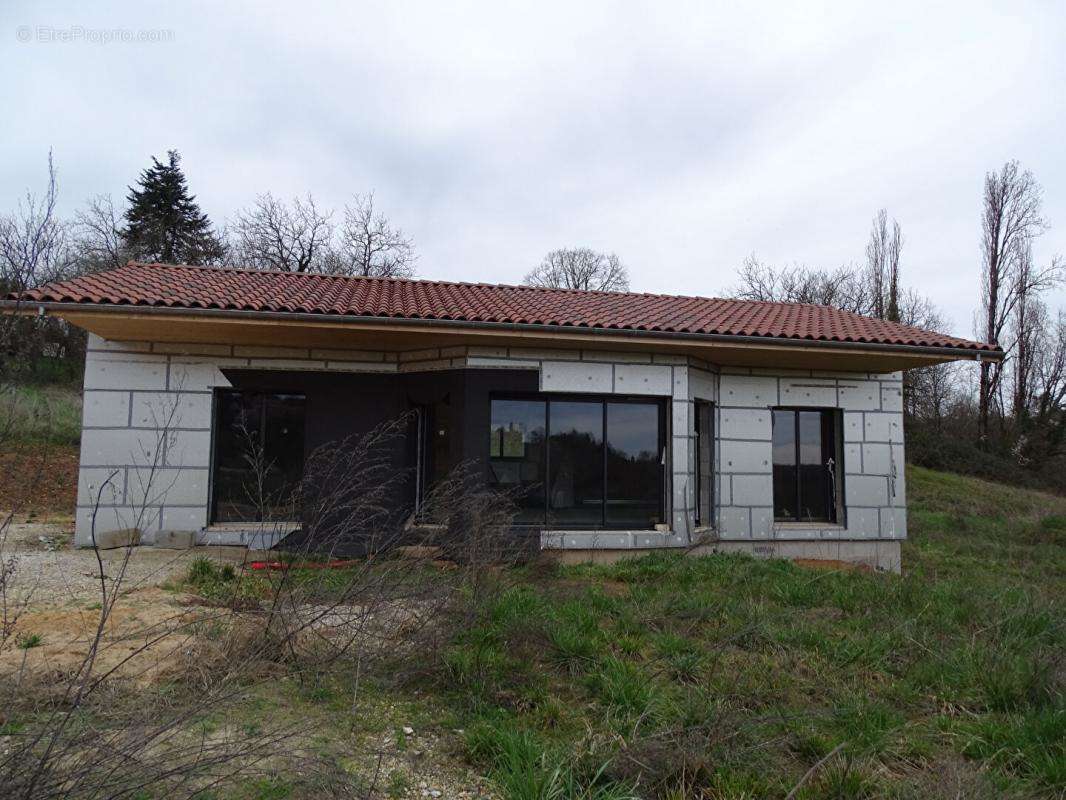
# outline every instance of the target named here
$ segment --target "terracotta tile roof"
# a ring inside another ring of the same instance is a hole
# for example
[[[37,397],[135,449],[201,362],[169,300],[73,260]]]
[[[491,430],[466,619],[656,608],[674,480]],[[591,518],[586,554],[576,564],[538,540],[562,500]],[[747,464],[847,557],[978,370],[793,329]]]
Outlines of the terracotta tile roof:
[[[349,277],[222,268],[130,263],[123,267],[40,287],[8,300],[99,305],[113,305],[376,317],[416,320],[446,320],[661,332],[958,348],[997,353],[996,347],[816,305],[632,293],[609,293],[439,281]]]

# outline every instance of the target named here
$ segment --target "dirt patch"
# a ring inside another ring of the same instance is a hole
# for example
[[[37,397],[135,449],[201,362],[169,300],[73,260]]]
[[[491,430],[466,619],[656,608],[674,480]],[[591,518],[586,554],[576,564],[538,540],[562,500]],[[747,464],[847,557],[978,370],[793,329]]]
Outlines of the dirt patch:
[[[95,658],[94,671],[100,673],[114,670],[115,677],[128,678],[141,682],[151,682],[159,672],[164,670],[175,654],[191,642],[197,623],[209,614],[209,610],[181,603],[181,595],[156,588],[148,588],[125,593],[117,601],[106,621]],[[29,648],[19,647],[5,650],[0,656],[0,672],[22,670],[31,675],[66,674],[81,667],[100,626],[101,610],[97,608],[47,607],[41,609],[29,609],[20,615],[14,628],[15,642],[25,642],[32,636],[39,643]]]
[[[18,518],[39,518],[70,517],[73,513],[76,501],[79,454],[78,445],[38,444],[18,446],[0,454],[0,509],[16,509]]]

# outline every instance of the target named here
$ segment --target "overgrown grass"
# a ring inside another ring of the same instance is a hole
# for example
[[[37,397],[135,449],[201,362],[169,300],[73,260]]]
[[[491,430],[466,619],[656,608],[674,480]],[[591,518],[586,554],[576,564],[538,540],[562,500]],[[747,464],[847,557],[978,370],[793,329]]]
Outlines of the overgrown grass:
[[[498,590],[483,592],[440,652],[427,652],[420,672],[397,683],[387,667],[358,680],[385,707],[403,706],[402,718],[365,716],[360,736],[387,737],[400,721],[440,732],[463,762],[489,779],[501,797],[518,799],[731,798],[783,797],[816,765],[797,798],[1060,798],[1066,791],[1066,703],[1063,696],[1066,604],[1066,499],[908,467],[909,540],[904,547],[905,576],[824,570],[733,555],[700,557],[654,555],[609,566],[546,567],[538,565],[495,573]],[[313,684],[278,681],[269,700],[293,714],[314,714],[337,736],[322,748],[339,753],[346,748],[352,674],[323,673]],[[187,586],[218,602],[231,602],[237,591],[261,594],[272,577],[229,572],[212,561],[198,561],[191,566]],[[390,796],[412,796],[410,772],[383,774],[377,788]],[[331,575],[307,569],[309,581]]]
[[[1066,790],[1066,707],[1063,690],[1066,500],[922,469],[909,469],[910,539],[904,549],[905,576],[809,570],[790,563],[721,555],[698,558],[654,555],[609,566],[585,566],[518,574],[518,582],[478,608],[477,620],[450,645],[435,692],[452,705],[466,730],[466,757],[489,774],[505,797],[782,797],[817,761],[834,752],[799,791],[798,797],[936,797],[937,774],[962,770],[966,796],[1057,797]]]
[[[0,385],[0,430],[4,430],[10,441],[25,443],[43,443],[65,445],[79,444],[81,431],[81,394],[76,388],[63,384],[5,383]]]

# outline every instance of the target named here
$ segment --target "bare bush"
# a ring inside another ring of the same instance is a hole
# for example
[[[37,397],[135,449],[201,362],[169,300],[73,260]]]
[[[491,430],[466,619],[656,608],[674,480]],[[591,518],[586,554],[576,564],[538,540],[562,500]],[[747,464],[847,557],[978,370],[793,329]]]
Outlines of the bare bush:
[[[133,548],[107,563],[97,548],[100,611],[82,657],[72,668],[60,672],[0,671],[5,723],[17,726],[0,751],[0,781],[10,798],[137,797],[141,792],[183,797],[269,770],[310,771],[327,778],[333,768],[302,746],[312,723],[266,721],[253,732],[218,722],[259,687],[280,679],[310,684],[330,670],[352,676],[351,716],[354,722],[363,712],[360,675],[386,662],[392,676],[427,666],[425,653],[436,653],[464,618],[469,603],[494,586],[492,566],[525,554],[512,536],[510,503],[487,490],[466,464],[430,490],[418,513],[395,502],[410,477],[395,468],[394,457],[410,426],[405,418],[378,427],[367,434],[321,447],[309,457],[305,479],[290,501],[304,519],[302,530],[284,542],[282,555],[257,570],[200,560],[189,571],[190,588],[205,600],[145,626],[126,628],[117,610],[128,590],[127,571]],[[339,774],[315,786],[331,796],[356,796],[351,779]],[[158,501],[159,464],[149,459],[145,496]],[[350,757],[363,758],[372,777],[377,754],[371,749]],[[113,478],[96,487],[96,508],[102,507]],[[177,424],[173,409],[160,423],[164,438]],[[145,525],[145,508],[131,508],[131,526]],[[260,507],[277,508],[275,498]]]

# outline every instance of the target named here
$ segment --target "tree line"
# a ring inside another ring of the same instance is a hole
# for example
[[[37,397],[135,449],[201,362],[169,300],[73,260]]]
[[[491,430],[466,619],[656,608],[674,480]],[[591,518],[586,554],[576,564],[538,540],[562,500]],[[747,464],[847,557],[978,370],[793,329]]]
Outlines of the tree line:
[[[59,186],[55,164],[49,152],[46,184],[42,193],[27,191],[15,209],[0,216],[0,295],[120,266],[131,260],[170,263],[390,278],[414,278],[418,257],[413,241],[380,210],[373,192],[354,195],[340,211],[322,207],[310,194],[287,201],[266,191],[220,226],[214,225],[190,190],[178,150],[170,150],[164,160],[155,159],[139,175],[121,203],[109,195],[94,195],[68,219],[58,215]],[[74,378],[84,347],[84,335],[59,320],[32,321],[7,319],[0,334],[6,356],[2,367],[9,372],[14,366],[54,367],[58,362]],[[628,289],[628,272],[617,256],[583,248],[552,250],[524,279],[530,286],[608,291]]]

